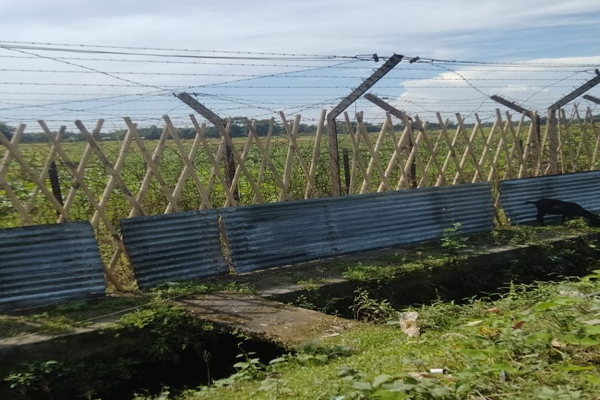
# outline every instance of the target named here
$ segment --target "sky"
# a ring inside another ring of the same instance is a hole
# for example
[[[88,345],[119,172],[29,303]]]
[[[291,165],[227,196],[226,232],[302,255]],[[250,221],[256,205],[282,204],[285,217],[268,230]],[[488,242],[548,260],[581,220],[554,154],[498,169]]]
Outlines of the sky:
[[[456,111],[469,118],[491,119],[496,108],[507,109],[488,98],[498,94],[528,109],[544,113],[548,106],[594,77],[600,65],[600,3],[596,0],[527,0],[444,0],[378,0],[228,1],[146,0],[112,1],[0,1],[3,18],[0,25],[0,120],[14,126],[24,122],[33,130],[38,119],[44,119],[53,130],[64,124],[70,129],[77,118],[92,126],[99,117],[105,119],[108,129],[122,129],[124,115],[141,125],[161,125],[162,114],[169,114],[177,126],[189,125],[190,109],[172,94],[184,91],[196,94],[198,100],[222,117],[279,118],[279,110],[289,116],[300,113],[308,124],[315,120],[321,109],[332,109],[392,54],[404,54],[404,59],[369,91],[408,113],[434,122],[436,110],[451,118]],[[366,121],[379,122],[386,114],[362,98],[347,110],[353,119],[355,112],[364,111]],[[600,85],[587,93],[600,97]],[[579,98],[580,107],[596,106]],[[371,57],[378,54],[379,63]]]

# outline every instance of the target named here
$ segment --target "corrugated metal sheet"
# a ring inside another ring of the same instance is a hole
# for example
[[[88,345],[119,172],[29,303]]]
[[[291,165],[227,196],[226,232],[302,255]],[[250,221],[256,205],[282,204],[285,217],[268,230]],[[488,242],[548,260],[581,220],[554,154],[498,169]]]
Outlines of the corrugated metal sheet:
[[[146,288],[164,282],[177,281],[224,274],[229,271],[222,254],[219,236],[218,217],[214,209],[153,216],[139,217],[121,220],[120,224],[126,249],[131,262],[140,288]]]
[[[461,232],[472,232],[491,231],[493,227],[493,203],[490,183],[478,183],[474,184],[407,190],[364,195],[352,196],[339,199],[331,204],[332,223],[336,230],[336,253],[342,254],[388,247],[396,245],[440,238],[443,234],[444,229],[452,227],[456,222],[461,224]]]
[[[221,211],[226,232],[229,240],[233,265],[238,272],[245,272],[307,261],[360,251],[376,249],[441,237],[445,228],[452,227],[454,223],[461,223],[463,232],[487,231],[493,229],[493,205],[490,183],[410,190],[272,204],[225,209]]]
[[[102,294],[105,288],[103,267],[94,233],[89,222],[77,222],[4,229],[0,230],[0,310],[50,304]]]
[[[267,204],[230,208],[220,210],[229,243],[232,261],[237,272],[245,272],[330,257],[334,254],[333,248],[335,240],[327,205],[331,203],[331,199],[315,199],[313,200]]]
[[[535,221],[537,212],[534,205],[526,203],[526,201],[533,201],[543,198],[550,198],[577,203],[591,211],[600,211],[600,171],[587,172],[520,179],[504,181],[500,183],[500,197],[501,205],[507,216],[513,224],[527,223]]]

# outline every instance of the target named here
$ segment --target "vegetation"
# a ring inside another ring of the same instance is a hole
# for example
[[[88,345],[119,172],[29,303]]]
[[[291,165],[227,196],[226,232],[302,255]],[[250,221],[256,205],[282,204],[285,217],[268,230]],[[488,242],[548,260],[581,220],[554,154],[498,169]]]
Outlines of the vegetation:
[[[67,396],[92,399],[109,390],[115,393],[122,389],[113,383],[131,378],[140,361],[154,363],[158,371],[166,371],[178,363],[181,352],[191,349],[207,364],[201,373],[205,386],[183,392],[169,388],[135,396],[135,400],[175,398],[189,400],[200,398],[263,399],[312,398],[329,400],[370,399],[485,399],[510,398],[557,399],[591,399],[600,389],[599,361],[598,300],[600,272],[578,281],[549,284],[514,285],[462,303],[438,300],[436,304],[408,309],[419,312],[422,336],[407,340],[398,328],[398,303],[392,299],[397,293],[385,292],[383,282],[417,277],[443,279],[449,275],[482,292],[492,284],[511,281],[525,267],[534,274],[547,272],[538,264],[551,262],[555,274],[563,274],[582,259],[597,264],[597,250],[592,243],[579,254],[573,249],[557,252],[548,247],[540,262],[526,258],[508,264],[496,275],[461,274],[464,259],[486,243],[546,246],[539,237],[554,228],[498,229],[483,239],[463,237],[457,225],[444,233],[437,253],[391,254],[371,263],[353,263],[344,267],[344,277],[357,284],[351,304],[339,312],[367,323],[359,329],[306,346],[268,362],[242,345],[235,348],[240,357],[232,364],[234,374],[222,379],[211,369],[209,359],[218,353],[197,344],[212,339],[213,327],[195,322],[185,311],[171,305],[167,300],[218,289],[250,291],[249,285],[193,283],[163,286],[144,296],[100,302],[75,302],[27,316],[16,316],[0,319],[0,334],[7,336],[30,332],[61,333],[90,323],[100,317],[125,310],[131,311],[108,334],[117,336],[143,332],[150,343],[141,352],[110,360],[66,363],[50,360],[28,365],[4,377],[4,382],[21,395],[42,399],[58,399]],[[57,215],[46,201],[31,202],[36,189],[24,170],[13,161],[5,178],[21,202],[32,206],[31,213],[35,223],[53,223]],[[174,188],[184,167],[177,146],[168,141],[158,165],[168,187]],[[133,145],[121,177],[129,188],[137,190],[146,173],[145,160]],[[85,183],[97,196],[105,189],[108,178],[104,167],[93,157],[85,173]],[[167,203],[155,179],[141,204],[147,214],[162,214]],[[50,148],[38,142],[20,146],[21,153],[34,169],[41,170]],[[112,224],[129,215],[130,205],[121,191],[115,190],[106,208]],[[269,152],[276,169],[282,171],[286,163],[289,141],[276,135]],[[17,226],[21,223],[5,193],[0,191],[0,228]],[[181,211],[200,208],[200,198],[190,178],[178,200]],[[322,156],[318,164],[316,198],[330,195],[327,157]],[[94,211],[80,190],[70,211],[75,220],[89,220]],[[304,198],[306,179],[296,163],[290,181],[289,193],[292,199]],[[309,277],[298,282],[309,292],[296,303],[317,309],[310,296],[327,280]],[[103,259],[110,259],[116,246],[102,222],[97,232]],[[260,192],[265,201],[278,201],[280,192],[268,168]],[[201,150],[193,163],[202,181],[209,181],[211,173],[207,154]],[[247,165],[254,178],[261,174],[262,157],[255,147],[248,152]],[[253,203],[255,193],[243,176],[238,183],[241,204]],[[382,160],[390,160],[398,134],[386,136],[379,153]],[[67,193],[74,181],[65,164],[59,162],[59,176],[63,193]],[[72,161],[80,163],[85,143],[62,144]],[[111,163],[116,161],[121,143],[109,140],[100,144]],[[305,135],[299,141],[304,160],[311,159],[313,136]],[[224,193],[218,183],[209,198],[214,206],[224,205]],[[161,130],[153,126],[144,132],[150,152],[158,143],[152,140]],[[438,171],[432,167],[423,169],[424,181],[435,182]],[[449,150],[442,139],[436,151],[441,163]],[[353,149],[348,135],[340,135],[340,148]],[[507,167],[502,156],[494,172],[501,178]],[[380,182],[379,172],[375,170],[369,191],[376,191]],[[132,277],[124,261],[119,272],[124,281]],[[450,183],[456,172],[451,162],[444,178]],[[580,136],[572,135],[569,152],[577,150]],[[369,160],[369,152],[364,143],[358,148],[363,160]],[[476,169],[468,163],[464,170],[470,181]],[[439,290],[439,286],[419,288],[421,294]],[[581,170],[592,168],[585,159],[576,166]],[[474,146],[479,155],[484,145],[480,137]],[[567,229],[582,231],[582,226],[570,222]],[[239,138],[234,143],[240,151],[246,140]],[[400,170],[394,171],[389,181],[398,181]],[[355,186],[360,186],[362,175],[357,170]],[[122,131],[106,138],[122,140]],[[321,154],[327,154],[327,142],[321,142]],[[209,144],[215,153],[218,140],[211,139]],[[191,147],[191,140],[183,140],[187,152]],[[10,133],[12,128],[0,125],[4,133]],[[485,176],[490,169],[490,160],[486,159]],[[429,157],[423,152],[419,156],[425,163]],[[184,139],[193,132],[180,132]],[[263,123],[258,135],[265,136]],[[489,129],[477,133],[484,138]]]
[[[275,360],[268,366],[254,364],[251,379],[231,379],[215,382],[210,386],[188,391],[177,398],[189,400],[202,398],[221,399],[487,399],[505,398],[522,399],[595,399],[600,387],[599,359],[600,329],[599,311],[600,270],[579,280],[548,284],[514,285],[495,302],[484,298],[470,300],[467,304],[441,303],[411,309],[419,313],[421,336],[409,339],[394,325],[366,325],[320,343],[321,353],[329,352],[335,356],[317,357],[303,350]],[[385,305],[372,304],[362,310],[370,309],[375,317]],[[239,369],[249,369],[248,364],[242,364]]]
[[[264,352],[252,349],[242,336],[223,343],[214,327],[194,320],[185,310],[171,305],[169,299],[217,290],[252,292],[246,280],[200,282],[165,285],[139,298],[116,299],[98,303],[73,302],[23,318],[21,322],[44,321],[47,332],[61,332],[86,323],[83,317],[89,320],[121,310],[128,311],[117,324],[105,331],[106,337],[133,338],[138,345],[116,358],[61,361],[43,360],[12,371],[2,378],[4,385],[24,399],[72,399],[77,398],[134,400],[253,399],[479,399],[512,398],[552,399],[592,399],[600,379],[598,369],[600,335],[598,318],[600,285],[600,270],[581,279],[550,283],[515,284],[460,301],[439,298],[429,305],[407,307],[398,303],[387,287],[408,279],[411,272],[421,271],[416,283],[421,293],[430,283],[427,278],[447,274],[483,289],[491,278],[506,282],[519,270],[538,269],[541,261],[556,272],[567,271],[571,263],[586,263],[585,268],[600,268],[597,248],[593,242],[579,241],[576,253],[571,246],[544,247],[545,260],[519,259],[517,264],[506,264],[507,273],[502,275],[483,270],[466,274],[460,267],[473,242],[451,229],[439,243],[458,243],[438,248],[438,253],[411,249],[411,255],[387,254],[375,258],[373,263],[346,262],[346,275],[359,284],[343,314],[366,323],[355,330],[303,345],[294,352],[265,358]],[[579,231],[584,228],[577,222],[571,222],[565,227],[538,228],[535,236],[529,227],[507,229],[486,238],[500,243],[545,245],[539,236],[557,229]],[[169,373],[184,374],[181,366],[186,354],[194,354],[199,364],[183,368],[193,372],[198,388],[182,390],[181,386],[159,387],[156,383],[170,384]],[[398,326],[399,311],[418,312],[421,336],[408,339]],[[320,309],[310,299],[324,279],[299,279],[309,295],[302,300],[307,307]],[[132,395],[133,390],[144,386],[148,391]]]
[[[77,328],[88,326],[98,321],[109,320],[116,321],[122,315],[127,315],[120,321],[127,321],[133,312],[134,319],[147,313],[151,313],[158,306],[183,297],[218,291],[237,293],[252,293],[253,289],[248,284],[234,282],[188,281],[162,285],[145,292],[132,296],[106,298],[94,300],[80,300],[68,302],[57,306],[52,306],[37,310],[33,313],[29,313],[9,315],[0,315],[0,338],[17,336],[30,333],[45,334],[57,334],[71,332]]]
[[[275,202],[280,200],[281,189],[270,168],[266,166],[257,145],[253,144],[248,150],[245,163],[248,172],[256,182],[262,179],[257,194],[244,173],[239,174],[236,194],[239,198],[239,204],[253,204],[261,196],[263,202]],[[13,159],[10,163],[5,178],[20,203],[26,208],[34,224],[56,223],[56,212],[48,200],[39,191],[26,170]],[[281,176],[285,170],[291,171],[287,193],[291,199],[304,199],[306,192],[306,177],[299,159],[295,153],[288,164],[289,141],[280,124],[276,123],[268,151],[270,161]],[[429,145],[423,140],[415,160],[418,182],[423,186],[435,185],[440,174],[439,167],[443,164],[449,151],[448,144],[434,124],[430,124],[427,129]],[[575,125],[570,125],[570,135],[562,148],[562,161],[566,170],[588,170],[592,168],[590,151],[596,148],[593,135],[582,136]],[[359,157],[355,157],[353,143],[344,124],[340,123],[339,148],[350,150],[349,172],[354,178],[349,184],[351,193],[359,193],[363,185],[363,169],[367,168],[372,152],[363,136],[359,139],[358,152],[364,168],[360,168]],[[180,150],[173,140],[167,140],[157,164],[166,186],[172,191],[177,185],[185,166]],[[146,162],[137,145],[133,142],[126,157],[120,178],[135,197],[138,193],[147,171]],[[206,186],[212,178],[214,185],[208,195],[211,207],[220,207],[227,203],[221,182],[213,176],[212,165],[202,145],[192,163],[200,181]],[[371,169],[371,182],[364,187],[367,192],[377,191],[381,182],[381,175],[387,167],[398,144],[401,126],[395,126],[396,132],[388,132],[381,139],[378,154],[382,166]],[[494,152],[501,136],[497,129],[486,157],[482,157],[482,175],[475,180],[487,180],[490,173],[494,181],[504,178],[510,157]],[[320,156],[316,164],[315,187],[309,197],[328,197],[331,193],[327,138],[325,134],[320,143]],[[92,155],[82,179],[98,201],[111,177],[96,155]],[[168,203],[158,180],[153,177],[140,203],[145,215],[163,214]],[[32,169],[40,174],[46,162],[51,147],[45,137],[43,142],[20,144],[19,150]],[[119,220],[129,216],[132,206],[121,189],[115,188],[106,204],[106,214],[110,225],[118,227]],[[471,182],[476,172],[473,160],[483,153],[490,128],[482,126],[475,133],[475,139],[471,147],[476,156],[467,158],[462,168],[465,175],[458,182]],[[193,179],[188,177],[178,199],[178,211],[196,210],[204,206]],[[23,223],[7,193],[0,189],[0,228],[19,226]],[[100,220],[96,233],[103,259],[107,265],[115,253],[117,245],[104,220]],[[314,148],[314,126],[301,124],[297,141],[304,164],[310,165]],[[95,211],[81,189],[76,191],[69,212],[72,220],[90,220]],[[101,137],[100,148],[111,163],[115,164],[123,142],[123,131]],[[65,160],[58,156],[56,164],[63,199],[73,187],[74,178]],[[70,142],[68,133],[61,145],[74,167],[81,162],[86,142]],[[140,128],[149,152],[153,152],[159,143],[153,139],[163,131],[158,127]],[[118,261],[116,273],[122,283],[133,287],[132,272],[122,256]],[[441,184],[452,184],[458,170],[454,161],[448,161]],[[467,146],[468,127],[459,137],[453,151],[460,160]],[[181,128],[179,133],[186,153],[192,148],[193,130]],[[402,168],[398,165],[390,169],[389,182],[392,191],[400,180]],[[265,135],[269,121],[257,121],[257,130],[264,147],[266,143]],[[207,131],[210,153],[216,154],[220,142]],[[236,137],[233,144],[241,154],[247,141],[246,137]],[[245,124],[239,119],[234,120],[234,136],[241,132],[245,133]],[[374,146],[380,135],[374,132],[368,134],[370,147]],[[402,167],[406,162],[405,146],[401,145],[400,158]],[[380,129],[365,122],[365,129],[370,132]],[[519,137],[524,138],[528,127],[522,125]],[[518,159],[513,153],[513,177]],[[507,135],[510,147],[514,147],[512,135]],[[34,134],[27,133],[23,138],[26,143]],[[403,188],[410,187],[410,182],[404,181]],[[0,157],[7,150],[0,146]],[[454,126],[448,134],[452,137],[455,132]],[[435,152],[428,147],[435,146]]]

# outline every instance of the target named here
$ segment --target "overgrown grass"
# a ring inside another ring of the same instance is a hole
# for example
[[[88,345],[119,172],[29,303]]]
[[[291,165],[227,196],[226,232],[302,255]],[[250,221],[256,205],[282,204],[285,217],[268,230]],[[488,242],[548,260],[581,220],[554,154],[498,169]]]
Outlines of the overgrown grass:
[[[332,356],[307,358],[305,350],[279,359],[267,367],[255,366],[252,375],[215,382],[211,386],[188,391],[176,398],[188,400],[204,398],[241,400],[248,399],[446,399],[596,399],[600,389],[600,319],[600,270],[591,275],[575,281],[511,286],[499,300],[474,299],[466,304],[440,303],[413,309],[419,313],[421,336],[408,339],[397,326],[366,324],[336,337],[324,339],[318,346],[323,349],[346,349]]]
[[[466,260],[472,255],[483,254],[496,247],[545,246],[548,239],[557,239],[577,235],[598,233],[600,229],[588,226],[583,219],[570,220],[565,225],[530,226],[526,225],[501,227],[497,228],[490,232],[484,232],[472,234],[464,234],[460,232],[460,227],[448,228],[440,240],[406,247],[405,251],[382,254],[366,262],[346,263],[344,277],[357,281],[371,281],[376,280],[385,281],[416,270],[434,270],[441,267],[450,267]]]
[[[66,333],[80,327],[84,327],[96,322],[108,320],[113,321],[117,320],[120,315],[138,312],[142,310],[152,309],[158,304],[188,296],[218,291],[242,293],[253,293],[253,288],[248,284],[234,282],[189,281],[185,282],[165,284],[134,296],[107,298],[87,301],[83,300],[72,301],[56,306],[51,306],[29,312],[23,312],[15,315],[0,315],[0,337],[8,337],[21,335],[29,333],[50,334]]]

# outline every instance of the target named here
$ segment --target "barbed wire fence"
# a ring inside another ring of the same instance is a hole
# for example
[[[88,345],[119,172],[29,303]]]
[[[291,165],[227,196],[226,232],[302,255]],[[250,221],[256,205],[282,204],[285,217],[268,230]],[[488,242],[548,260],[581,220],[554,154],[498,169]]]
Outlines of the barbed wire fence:
[[[122,218],[198,209],[351,194],[517,178],[598,169],[600,145],[595,97],[586,98],[587,106],[555,107],[556,119],[544,122],[536,116],[581,88],[592,89],[599,78],[593,65],[581,64],[469,62],[405,57],[371,89],[371,94],[388,104],[388,109],[359,96],[347,105],[336,122],[337,167],[343,178],[336,194],[332,181],[330,121],[326,109],[333,109],[372,76],[377,55],[346,56],[233,52],[0,42],[6,61],[35,61],[38,67],[7,67],[1,71],[12,78],[0,83],[0,121],[17,125],[13,135],[0,134],[0,211],[4,227],[89,219],[96,230],[109,279],[118,290],[126,289],[131,279],[117,223]],[[506,90],[505,82],[525,82],[521,99],[502,93],[506,101],[529,112],[503,113],[492,98],[497,90]],[[191,109],[173,94],[189,93],[219,120],[189,116]],[[158,137],[150,141],[140,133],[155,126]],[[116,69],[114,65],[139,66],[135,69]],[[29,143],[33,134],[45,141]],[[68,53],[59,57],[36,54]],[[182,132],[193,133],[183,140]],[[62,69],[51,68],[58,61]]]

